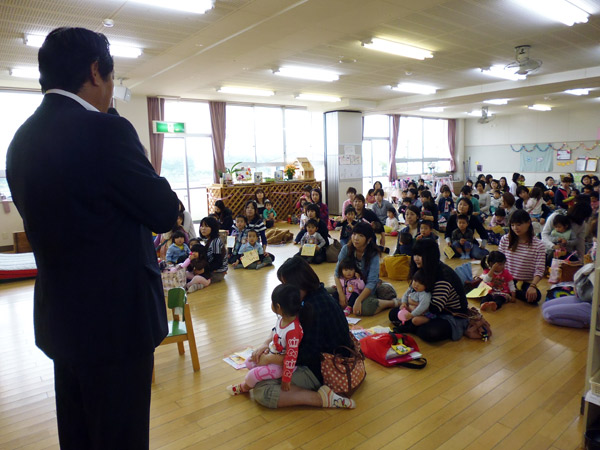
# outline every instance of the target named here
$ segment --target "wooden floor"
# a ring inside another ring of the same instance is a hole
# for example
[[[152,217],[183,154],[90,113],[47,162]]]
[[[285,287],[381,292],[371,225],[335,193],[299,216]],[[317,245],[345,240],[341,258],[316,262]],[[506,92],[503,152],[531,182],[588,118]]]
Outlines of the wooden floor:
[[[519,303],[507,305],[499,311],[485,315],[493,327],[494,335],[490,342],[465,339],[437,344],[419,343],[430,364],[421,372],[400,368],[385,368],[367,360],[368,377],[354,397],[358,405],[355,410],[337,410],[302,407],[269,411],[246,397],[230,397],[225,390],[226,386],[243,378],[245,371],[236,371],[221,360],[227,353],[264,341],[275,319],[270,308],[270,292],[277,285],[276,268],[266,268],[259,271],[231,270],[226,281],[189,295],[196,334],[201,370],[194,374],[188,352],[180,357],[174,345],[160,347],[156,353],[156,383],[153,388],[150,440],[152,449],[196,448],[200,449],[277,448],[438,449],[576,449],[582,442],[582,419],[579,413],[586,359],[587,331],[550,326],[541,319],[540,308]],[[55,414],[52,363],[34,346],[32,312],[33,280],[0,284],[0,449],[35,449],[58,448]],[[277,257],[276,266],[297,251],[297,246],[289,245],[269,248]],[[314,267],[326,286],[332,284],[334,265],[327,263]],[[360,321],[361,326],[389,325],[386,312]],[[406,287],[406,282],[393,282],[401,296]]]

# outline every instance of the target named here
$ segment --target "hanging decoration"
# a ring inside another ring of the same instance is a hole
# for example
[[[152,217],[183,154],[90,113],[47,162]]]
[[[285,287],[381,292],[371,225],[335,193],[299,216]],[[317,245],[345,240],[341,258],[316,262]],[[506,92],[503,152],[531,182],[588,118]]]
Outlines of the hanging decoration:
[[[555,164],[558,166],[565,166],[574,164],[574,161],[572,160],[568,160],[570,161],[560,161]]]
[[[529,153],[537,150],[541,152],[545,152],[551,149],[556,152],[563,151],[567,151],[572,152],[580,148],[582,148],[587,151],[591,151],[595,149],[600,148],[600,141],[597,141],[592,145],[590,147],[586,146],[584,142],[580,142],[576,145],[570,145],[565,142],[560,145],[561,146],[549,143],[544,147],[540,146],[540,144],[532,144],[528,149],[527,145],[523,144],[517,147],[512,144],[510,146],[512,151],[518,153],[524,151]]]

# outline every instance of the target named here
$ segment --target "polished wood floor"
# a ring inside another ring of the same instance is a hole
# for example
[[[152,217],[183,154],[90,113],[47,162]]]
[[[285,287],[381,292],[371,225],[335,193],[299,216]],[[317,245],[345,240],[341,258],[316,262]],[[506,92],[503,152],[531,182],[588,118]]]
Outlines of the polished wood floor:
[[[270,307],[270,292],[277,285],[276,268],[266,268],[258,271],[231,270],[226,281],[189,295],[201,367],[199,372],[193,373],[189,353],[179,356],[175,345],[160,347],[156,353],[156,383],[153,388],[150,440],[152,449],[324,448],[397,449],[565,449],[577,449],[582,441],[582,418],[579,413],[586,359],[587,331],[550,326],[541,319],[540,309],[520,303],[507,305],[497,312],[486,314],[495,334],[489,342],[464,339],[436,344],[419,343],[430,364],[421,372],[400,368],[385,368],[367,360],[368,378],[354,397],[358,406],[355,410],[330,410],[301,407],[269,411],[246,397],[229,397],[224,388],[242,379],[245,371],[236,371],[221,360],[227,353],[263,341],[272,326],[274,317]],[[35,449],[58,448],[53,393],[52,363],[35,347],[32,322],[33,280],[0,284],[0,449]],[[289,245],[269,248],[277,257],[276,266],[297,251],[297,246]],[[332,284],[334,264],[324,264],[314,267],[324,283]],[[360,321],[361,326],[388,325],[387,312]],[[400,296],[406,287],[406,282],[393,282]]]

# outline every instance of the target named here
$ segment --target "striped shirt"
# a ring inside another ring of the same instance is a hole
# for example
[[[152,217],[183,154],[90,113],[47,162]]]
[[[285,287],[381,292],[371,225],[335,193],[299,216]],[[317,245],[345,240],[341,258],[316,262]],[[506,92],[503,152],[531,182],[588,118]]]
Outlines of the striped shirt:
[[[531,245],[523,244],[519,244],[515,252],[509,249],[509,244],[508,235],[504,235],[501,240],[498,248],[506,257],[506,268],[516,280],[530,281],[536,276],[543,277],[545,270],[545,247],[541,240],[534,236]]]
[[[247,229],[250,230],[255,230],[259,236],[261,244],[266,247],[267,243],[267,240],[265,231],[266,227],[265,223],[261,217],[257,216],[252,220],[248,222]]]
[[[441,280],[436,282],[433,289],[429,311],[435,314],[440,314],[446,309],[447,309],[453,312],[464,312],[468,305],[465,297],[463,300],[457,293],[450,282],[443,280]]]

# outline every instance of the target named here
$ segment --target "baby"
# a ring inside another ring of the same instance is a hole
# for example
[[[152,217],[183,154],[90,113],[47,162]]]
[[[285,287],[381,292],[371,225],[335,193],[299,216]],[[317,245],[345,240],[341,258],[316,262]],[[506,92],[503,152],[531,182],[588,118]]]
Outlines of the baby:
[[[554,251],[555,257],[565,257],[567,252],[566,246],[567,248],[568,241],[572,239],[572,231],[570,227],[570,221],[568,217],[564,215],[557,214],[553,220],[553,228],[551,232],[551,240],[554,245]]]
[[[411,285],[401,299],[401,310],[403,309],[407,310],[410,314],[405,314],[404,318],[408,320],[412,319],[412,323],[416,326],[421,326],[437,316],[428,312],[429,307],[431,300],[431,293],[427,291],[425,275],[423,271],[419,270],[413,276]]]

